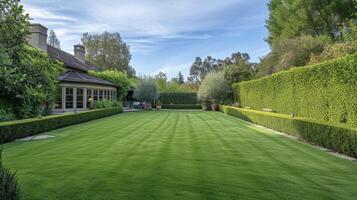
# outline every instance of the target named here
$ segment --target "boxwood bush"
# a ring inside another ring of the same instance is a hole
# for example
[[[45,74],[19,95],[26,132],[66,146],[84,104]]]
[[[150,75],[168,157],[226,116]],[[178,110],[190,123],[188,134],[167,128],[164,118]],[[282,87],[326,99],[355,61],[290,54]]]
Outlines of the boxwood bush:
[[[350,156],[357,157],[357,129],[344,124],[335,124],[318,121],[311,119],[296,117],[293,118],[288,115],[245,109],[227,106],[220,106],[220,111],[221,111],[229,115],[237,117],[250,122],[270,128],[288,134],[300,137],[302,139],[321,146]]]
[[[77,113],[69,114],[56,115],[48,116],[40,118],[34,118],[14,121],[4,122],[0,123],[0,143],[8,142],[17,139],[42,133],[48,131],[67,126],[84,122],[104,117],[109,116],[123,112],[122,108],[109,108],[107,109],[103,109],[90,111],[86,111]]]
[[[160,97],[159,98],[162,104],[197,104],[197,94],[194,92],[163,92],[165,93],[160,93]]]
[[[333,60],[320,64],[304,67],[294,68],[290,70],[274,74],[271,76],[255,80],[233,84],[233,88],[236,101],[240,103],[241,107],[250,107],[256,110],[260,110],[264,108],[270,108],[276,112],[286,114],[295,113],[300,117],[312,118],[321,121],[340,123],[346,123],[357,127],[357,54]]]
[[[201,105],[195,104],[163,104],[162,107],[162,109],[201,109],[202,107]]]

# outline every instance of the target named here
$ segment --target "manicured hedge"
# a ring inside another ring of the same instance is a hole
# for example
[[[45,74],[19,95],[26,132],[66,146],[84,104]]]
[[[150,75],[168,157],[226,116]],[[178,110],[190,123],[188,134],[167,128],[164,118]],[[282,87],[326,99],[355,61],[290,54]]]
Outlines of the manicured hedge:
[[[173,92],[169,93],[160,93],[160,97],[159,98],[162,104],[197,104],[197,94],[194,92]]]
[[[63,127],[88,121],[120,113],[123,111],[122,108],[109,108],[100,110],[86,111],[77,113],[69,114],[56,115],[48,116],[40,118],[33,118],[29,119],[6,122],[0,123],[0,143],[8,142],[17,139],[38,134],[48,131]]]
[[[202,109],[202,106],[197,104],[163,104],[162,107],[162,109]]]
[[[321,121],[340,123],[346,123],[357,127],[357,54],[354,55],[329,61],[324,63],[311,66],[294,68],[290,70],[274,74],[271,76],[255,80],[233,84],[235,100],[240,103],[241,107],[250,107],[256,110],[260,110],[263,108],[268,108],[272,109],[276,112],[286,114],[295,113],[300,117],[312,118]]]
[[[357,129],[343,124],[336,124],[326,123],[310,119],[296,117],[292,118],[288,115],[258,111],[227,106],[220,106],[220,111],[232,116],[234,116],[253,123],[260,125],[282,132],[299,137],[307,141],[321,146],[350,156],[357,157]]]

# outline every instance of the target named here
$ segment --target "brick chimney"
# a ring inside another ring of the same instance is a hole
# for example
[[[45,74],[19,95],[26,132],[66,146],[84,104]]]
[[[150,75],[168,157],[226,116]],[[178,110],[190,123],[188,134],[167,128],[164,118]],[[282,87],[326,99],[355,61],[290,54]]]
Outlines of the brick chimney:
[[[74,55],[77,59],[83,63],[85,63],[85,47],[79,44],[75,45],[74,46]]]
[[[30,29],[31,35],[28,37],[28,41],[31,46],[47,52],[47,27],[44,26],[40,24],[30,24]]]

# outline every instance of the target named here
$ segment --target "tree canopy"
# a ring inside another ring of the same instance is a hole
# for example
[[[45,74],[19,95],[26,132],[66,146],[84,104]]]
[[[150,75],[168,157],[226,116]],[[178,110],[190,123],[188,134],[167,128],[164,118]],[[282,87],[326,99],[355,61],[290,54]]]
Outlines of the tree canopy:
[[[96,34],[84,33],[82,37],[82,42],[86,50],[86,59],[92,63],[98,66],[103,68],[103,70],[119,70],[125,72],[130,77],[135,76],[135,71],[129,64],[131,57],[129,47],[122,39],[119,33],[111,33],[106,31],[101,34]]]
[[[288,39],[304,35],[318,36],[325,35],[329,36],[333,41],[341,38],[342,28],[347,25],[348,21],[356,18],[357,12],[357,2],[353,0],[270,0],[268,7],[270,13],[267,22],[267,26],[269,33],[268,41],[271,45],[283,39]]]
[[[0,47],[9,58],[15,62],[19,62],[20,54],[24,47],[27,41],[27,36],[30,34],[29,29],[29,15],[24,13],[23,5],[22,7],[19,0],[1,0],[0,3]]]
[[[48,42],[47,40],[48,45],[50,45],[56,48],[61,49],[60,41],[57,37],[56,34],[53,30],[51,30],[48,37]]]

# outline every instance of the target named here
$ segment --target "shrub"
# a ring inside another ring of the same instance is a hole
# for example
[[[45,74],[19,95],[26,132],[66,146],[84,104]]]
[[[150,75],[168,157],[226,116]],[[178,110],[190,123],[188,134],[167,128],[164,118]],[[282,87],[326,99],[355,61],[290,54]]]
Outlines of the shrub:
[[[96,71],[89,71],[88,73],[93,76],[109,81],[115,84],[119,87],[118,92],[118,98],[123,99],[121,98],[125,97],[131,85],[132,84],[130,79],[128,78],[126,74],[120,71],[116,70],[107,70],[105,71],[100,72]]]
[[[321,146],[350,156],[357,157],[357,129],[343,124],[335,124],[327,123],[305,118],[291,118],[290,116],[276,113],[269,113],[261,111],[250,110],[226,106],[220,106],[220,111],[225,113],[259,125],[260,125],[279,131],[292,135],[297,136],[307,141]]]
[[[272,76],[250,81],[233,84],[233,90],[235,97],[235,101],[240,103],[241,107],[250,107],[256,110],[260,110],[264,108],[269,108],[279,113],[283,113],[287,114],[294,113],[300,117],[312,118],[321,121],[325,121],[339,123],[346,123],[357,127],[357,54],[351,56],[326,62],[321,64],[305,67],[295,68],[288,71],[280,72],[272,75]]]
[[[2,149],[0,149],[0,199],[3,200],[19,200],[20,198],[20,188],[16,178],[16,173],[11,172],[10,170],[3,167],[2,162]]]
[[[162,104],[162,109],[201,109],[201,105],[195,104],[164,104],[163,106]]]
[[[230,88],[228,82],[224,77],[224,73],[222,72],[212,72],[208,74],[207,74],[200,87],[199,88],[197,95],[200,102],[204,102],[209,101],[212,103],[219,103],[226,100],[230,92]]]
[[[158,89],[155,79],[152,79],[154,78],[147,76],[145,76],[140,78],[139,82],[136,87],[134,93],[134,98],[139,99],[137,100],[143,101],[149,103],[153,102],[154,100],[158,99],[159,96]]]
[[[110,108],[106,109],[103,109],[70,114],[56,115],[48,116],[40,118],[34,118],[0,123],[0,143],[8,142],[17,139],[42,133],[48,131],[63,127],[88,121],[120,113],[123,111],[122,108]]]
[[[0,110],[0,122],[4,121],[8,121],[16,119],[15,118],[14,114],[9,111],[1,109]]]
[[[31,47],[27,46],[19,55],[20,60],[17,64],[4,65],[0,67],[0,96],[5,97],[12,105],[14,113],[17,118],[25,118],[38,116],[40,114],[49,114],[47,113],[43,113],[45,105],[50,105],[54,98],[56,88],[58,87],[57,78],[62,69],[62,63],[52,60],[45,54],[41,51]]]
[[[102,109],[107,108],[118,107],[122,107],[122,103],[121,102],[112,100],[105,99],[103,100],[95,101],[94,105],[94,109]]]
[[[329,60],[339,58],[346,56],[351,55],[357,52],[357,40],[355,41],[347,41],[349,42],[330,44],[325,46],[323,52],[320,54],[315,55],[315,54],[312,55],[310,60],[310,64],[314,64],[323,62]]]
[[[193,92],[163,92],[165,93],[160,93],[160,97],[159,97],[162,104],[197,104],[197,93]]]

